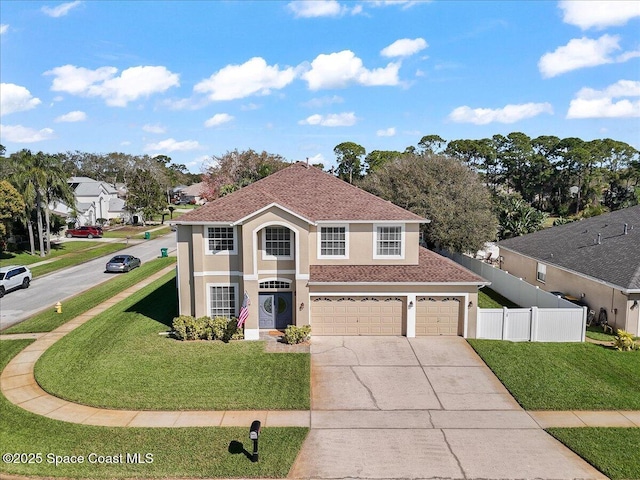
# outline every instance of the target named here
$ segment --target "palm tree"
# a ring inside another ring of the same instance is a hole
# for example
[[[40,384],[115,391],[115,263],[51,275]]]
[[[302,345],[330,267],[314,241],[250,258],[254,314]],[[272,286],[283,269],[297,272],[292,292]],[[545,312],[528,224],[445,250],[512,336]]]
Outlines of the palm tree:
[[[68,177],[63,167],[62,161],[57,157],[44,154],[40,166],[46,169],[46,182],[44,192],[44,201],[46,241],[46,253],[49,254],[51,250],[50,241],[51,224],[50,220],[51,212],[51,206],[61,201],[67,205],[72,209],[75,209],[75,198],[72,189],[67,181]]]

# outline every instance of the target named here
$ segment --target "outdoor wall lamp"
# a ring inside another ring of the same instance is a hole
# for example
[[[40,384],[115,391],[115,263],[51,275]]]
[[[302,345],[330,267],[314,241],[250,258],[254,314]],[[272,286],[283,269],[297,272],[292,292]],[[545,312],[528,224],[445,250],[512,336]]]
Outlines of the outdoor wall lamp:
[[[634,301],[631,307],[630,306],[630,310],[634,310],[638,308],[639,302],[638,304],[638,300],[634,300]]]
[[[301,312],[304,308],[304,303],[302,302],[299,307],[299,309]]]
[[[473,302],[471,301],[468,302],[468,307],[469,309],[473,307]]]
[[[413,301],[410,301],[408,305],[408,308],[411,308],[409,309],[413,308],[414,304]]]

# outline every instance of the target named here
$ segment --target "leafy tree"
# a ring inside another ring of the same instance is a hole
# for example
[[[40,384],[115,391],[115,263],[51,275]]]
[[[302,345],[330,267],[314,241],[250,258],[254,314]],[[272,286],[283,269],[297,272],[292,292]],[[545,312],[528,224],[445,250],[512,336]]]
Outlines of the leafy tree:
[[[543,222],[547,219],[547,214],[534,208],[529,204],[517,193],[511,194],[501,194],[496,197],[496,207],[500,226],[499,229],[499,238],[502,239],[510,238],[534,232],[542,228]]]
[[[352,184],[354,179],[358,180],[358,179],[362,178],[362,159],[365,155],[366,151],[364,147],[353,142],[344,142],[334,147],[334,152],[336,156],[338,177]]]
[[[149,170],[142,169],[133,173],[128,186],[128,191],[126,205],[127,210],[133,213],[141,211],[144,225],[153,215],[162,211],[166,206],[166,200],[163,188],[159,181],[155,178]]]
[[[367,174],[377,170],[383,165],[388,162],[393,160],[403,154],[397,151],[387,151],[375,150],[367,154],[364,160],[366,164]]]
[[[359,185],[366,190],[426,218],[432,221],[423,227],[428,243],[452,251],[462,252],[479,250],[486,242],[495,239],[498,224],[494,212],[490,194],[477,174],[458,160],[440,155],[415,155],[407,154],[383,165],[380,169],[368,175]]]
[[[427,135],[422,137],[418,144],[421,149],[421,153],[434,154],[438,154],[443,153],[447,143],[444,139],[437,135],[431,134],[433,135]]]
[[[23,199],[19,192],[15,189],[11,183],[6,180],[0,180],[0,238],[6,236],[10,230],[10,227],[14,218],[21,215],[25,208],[25,204]]]
[[[203,176],[205,198],[211,200],[227,194],[282,169],[289,165],[283,157],[263,151],[259,153],[251,149],[244,151],[236,150],[227,152],[221,156],[212,156],[213,164]]]

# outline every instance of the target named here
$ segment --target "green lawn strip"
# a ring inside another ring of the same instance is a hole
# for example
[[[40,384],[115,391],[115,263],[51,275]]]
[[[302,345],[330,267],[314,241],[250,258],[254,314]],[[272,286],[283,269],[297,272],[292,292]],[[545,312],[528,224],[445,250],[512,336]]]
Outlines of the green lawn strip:
[[[23,265],[30,265],[39,262],[56,258],[79,251],[94,248],[99,245],[96,241],[86,240],[78,240],[76,241],[69,241],[58,243],[52,243],[51,248],[51,253],[44,257],[39,256],[39,250],[34,256],[25,251],[17,252],[10,252],[6,251],[0,253],[0,265],[8,265],[12,264]]]
[[[52,262],[36,266],[31,269],[34,277],[40,276],[64,268],[77,265],[118,251],[128,247],[123,241],[122,243],[104,243],[94,248],[78,251],[64,256]]]
[[[504,307],[513,308],[518,308],[518,305],[517,305],[493,290],[487,287],[484,287],[478,291],[478,304],[479,308],[500,308]]]
[[[1,334],[48,332],[52,330],[110,298],[116,294],[132,286],[176,261],[174,257],[156,259],[145,263],[141,267],[124,274],[114,274],[113,278],[69,299],[64,301],[61,314],[54,313],[53,304],[50,309],[42,311],[29,319],[3,331]]]
[[[30,413],[8,402],[4,396],[0,395],[0,453],[42,453],[42,463],[20,464],[0,462],[0,473],[47,477],[84,478],[186,478],[219,477],[223,478],[286,477],[309,430],[305,428],[263,428],[260,437],[260,462],[252,463],[242,452],[242,448],[251,452],[252,445],[248,437],[248,428],[215,427],[211,428],[119,428],[87,426],[58,421]],[[31,341],[5,341],[0,344],[0,368],[4,368],[7,362]],[[62,456],[83,455],[86,463],[55,466],[49,462],[49,454]],[[122,453],[124,464],[89,463],[90,453],[114,457]],[[127,454],[153,454],[153,463],[126,463]]]
[[[264,352],[264,342],[239,341],[228,343],[208,341],[183,342],[158,334],[168,331],[176,311],[176,291],[174,274],[169,274],[83,325],[53,345],[35,365],[36,378],[42,387],[53,395],[78,403],[110,408],[160,410],[228,410],[310,409],[310,354],[277,354]]]
[[[149,232],[151,239],[164,235],[170,232],[170,225],[165,225],[161,226],[155,225],[151,225],[146,227],[137,227],[127,226],[111,230],[105,231],[103,235],[104,238],[120,238],[124,239],[128,237],[134,239],[144,239],[145,232]],[[161,227],[157,230],[151,231],[157,228]]]
[[[515,342],[468,339],[470,344],[521,405],[528,410],[640,410],[640,352],[621,352],[598,345],[586,343],[557,343]]]
[[[603,327],[597,326],[586,327],[586,337],[590,338],[594,340],[603,341],[613,342],[615,335],[609,333],[605,333],[602,328]]]
[[[640,445],[640,428],[594,428],[553,428],[546,430],[552,435],[596,468],[613,480],[634,479],[640,479],[640,456],[638,452]]]

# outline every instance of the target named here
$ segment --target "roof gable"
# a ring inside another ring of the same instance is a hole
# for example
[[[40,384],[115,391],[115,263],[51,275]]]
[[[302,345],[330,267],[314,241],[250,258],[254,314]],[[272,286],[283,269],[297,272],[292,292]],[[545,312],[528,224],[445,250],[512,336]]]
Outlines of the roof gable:
[[[628,290],[640,289],[640,205],[616,211],[499,242],[500,247],[528,256],[546,264],[558,266]],[[625,223],[627,228],[625,235]]]
[[[270,205],[275,204],[311,222],[324,221],[378,221],[423,222],[427,220],[314,167],[298,162],[234,192],[218,199],[182,216],[177,223],[226,222],[235,223]]]

